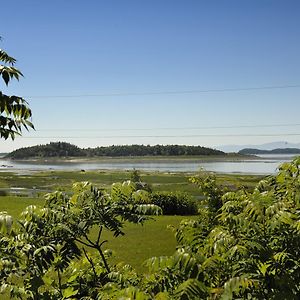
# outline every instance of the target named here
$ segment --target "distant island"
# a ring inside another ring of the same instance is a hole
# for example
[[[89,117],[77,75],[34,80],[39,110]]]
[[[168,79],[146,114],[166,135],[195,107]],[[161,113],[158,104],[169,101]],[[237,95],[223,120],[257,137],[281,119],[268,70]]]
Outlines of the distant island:
[[[243,149],[251,149],[268,150],[290,148],[295,148],[300,149],[300,143],[292,143],[285,141],[274,141],[276,142],[272,142],[260,144],[252,144],[236,145],[230,144],[232,145],[223,145],[215,146],[214,148],[218,149],[227,153],[236,153]]]
[[[241,150],[237,153],[244,155],[250,155],[269,154],[300,154],[300,149],[298,148],[278,148],[271,150],[263,150],[251,148],[246,148]]]
[[[69,143],[63,142],[50,142],[49,144],[27,147],[18,149],[6,155],[5,158],[16,159],[45,158],[80,157],[120,157],[143,156],[194,156],[198,155],[211,156],[220,155],[218,156],[227,155],[222,151],[200,146],[174,145],[156,145],[152,146],[148,145],[115,145],[104,147],[100,147],[83,149]]]

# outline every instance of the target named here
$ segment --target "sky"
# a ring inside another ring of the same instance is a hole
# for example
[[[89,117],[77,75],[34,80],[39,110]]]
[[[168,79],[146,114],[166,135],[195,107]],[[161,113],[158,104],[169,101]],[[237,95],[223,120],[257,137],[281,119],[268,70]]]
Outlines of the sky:
[[[116,144],[183,144],[213,147],[229,144],[258,144],[276,141],[300,142],[300,58],[300,1],[287,0],[204,1],[198,0],[109,0],[70,0],[60,1],[17,0],[6,2],[1,15],[0,47],[18,60],[16,66],[25,74],[23,79],[13,82],[7,87],[1,82],[0,90],[9,95],[22,96],[28,101],[33,113],[33,121],[36,131],[25,132],[14,140],[0,140],[0,152],[6,152],[22,147],[58,141],[66,141],[84,148]]]

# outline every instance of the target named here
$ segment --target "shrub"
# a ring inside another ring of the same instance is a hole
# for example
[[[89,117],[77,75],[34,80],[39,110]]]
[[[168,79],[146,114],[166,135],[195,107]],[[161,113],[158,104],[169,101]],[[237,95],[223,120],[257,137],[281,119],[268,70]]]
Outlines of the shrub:
[[[0,196],[8,196],[8,192],[5,190],[0,190]]]
[[[150,197],[151,203],[156,205],[162,208],[164,216],[165,215],[192,215],[197,214],[198,208],[195,200],[191,199],[188,195],[184,193],[174,192],[155,192],[150,195]]]

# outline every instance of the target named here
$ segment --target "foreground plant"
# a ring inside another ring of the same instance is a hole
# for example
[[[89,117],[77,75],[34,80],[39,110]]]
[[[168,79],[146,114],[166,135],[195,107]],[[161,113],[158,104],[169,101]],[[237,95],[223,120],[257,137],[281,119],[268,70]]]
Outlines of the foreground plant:
[[[260,182],[252,193],[242,190],[226,193],[217,186],[213,175],[192,178],[192,182],[197,183],[206,194],[205,205],[201,211],[199,220],[195,221],[188,220],[182,223],[176,233],[179,248],[173,257],[154,258],[148,261],[151,273],[148,282],[148,289],[153,292],[167,292],[171,298],[188,299],[299,299],[300,293],[300,158],[290,163],[286,163],[281,166],[277,175],[268,177]]]
[[[1,292],[9,293],[11,297],[23,299],[66,299],[72,297],[81,298],[87,296],[95,299],[101,288],[112,281],[112,277],[117,268],[108,264],[108,252],[103,250],[103,245],[106,241],[102,239],[102,230],[109,230],[116,236],[124,234],[123,229],[124,222],[142,223],[147,219],[147,215],[156,215],[161,213],[161,209],[155,205],[137,204],[135,198],[138,193],[130,181],[123,184],[113,184],[111,194],[95,187],[89,183],[80,183],[74,184],[72,197],[57,191],[47,195],[45,207],[41,208],[30,206],[22,213],[22,218],[16,221],[3,212],[0,218],[1,229],[0,250],[1,259],[0,268]],[[92,239],[90,233],[92,229],[97,231],[96,238]],[[89,248],[95,251],[93,255],[88,253]]]

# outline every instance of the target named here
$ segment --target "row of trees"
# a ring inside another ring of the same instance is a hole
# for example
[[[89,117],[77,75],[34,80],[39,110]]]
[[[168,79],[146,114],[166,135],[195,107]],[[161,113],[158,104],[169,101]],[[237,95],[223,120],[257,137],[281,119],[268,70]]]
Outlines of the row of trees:
[[[125,156],[171,156],[194,155],[224,155],[224,152],[204,147],[198,146],[174,145],[157,145],[153,146],[147,145],[117,145],[102,147],[83,149],[71,144],[63,142],[52,142],[45,145],[40,145],[29,147],[21,148],[10,153],[6,156],[15,159],[19,159],[35,157],[66,157],[71,156],[76,157],[80,157],[84,156],[89,157],[106,156],[110,157]]]
[[[165,156],[200,155],[223,155],[224,152],[217,150],[205,147],[198,146],[176,145],[156,145],[152,146],[148,145],[114,145],[107,147],[98,147],[94,149],[87,149],[89,155],[102,156]]]

